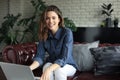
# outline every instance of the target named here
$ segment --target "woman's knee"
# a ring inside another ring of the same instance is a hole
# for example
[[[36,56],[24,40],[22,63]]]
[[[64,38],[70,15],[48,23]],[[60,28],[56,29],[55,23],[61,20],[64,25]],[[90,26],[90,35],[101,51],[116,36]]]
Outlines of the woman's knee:
[[[44,73],[45,69],[49,67],[49,65],[50,67],[52,63],[46,63],[43,67],[43,71]]]
[[[58,69],[54,71],[55,80],[58,80],[56,79],[60,80],[59,79],[64,80],[67,78],[66,72],[61,68]],[[62,79],[63,78],[65,79]]]

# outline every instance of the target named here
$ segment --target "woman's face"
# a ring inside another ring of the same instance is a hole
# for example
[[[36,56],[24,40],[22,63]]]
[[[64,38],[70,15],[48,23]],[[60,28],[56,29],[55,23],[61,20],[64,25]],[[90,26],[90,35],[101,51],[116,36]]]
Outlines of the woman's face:
[[[50,12],[47,12],[46,19],[46,24],[49,30],[50,29],[54,34],[58,29],[60,20],[56,12],[52,11],[48,11]]]

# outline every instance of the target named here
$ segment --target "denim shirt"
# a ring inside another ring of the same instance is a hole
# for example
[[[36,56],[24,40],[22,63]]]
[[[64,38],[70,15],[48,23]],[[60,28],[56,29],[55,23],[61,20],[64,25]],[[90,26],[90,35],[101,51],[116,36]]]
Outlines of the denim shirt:
[[[77,68],[76,63],[74,62],[72,54],[73,54],[73,35],[71,30],[67,28],[62,28],[60,27],[54,36],[53,36],[51,32],[50,31],[48,37],[46,41],[40,41],[37,48],[37,54],[35,55],[34,60],[38,61],[40,64],[43,64],[44,59],[45,55],[45,53],[46,51],[49,55],[48,59],[47,57],[47,62],[55,63],[61,66],[62,68],[65,64],[69,64],[76,68]]]

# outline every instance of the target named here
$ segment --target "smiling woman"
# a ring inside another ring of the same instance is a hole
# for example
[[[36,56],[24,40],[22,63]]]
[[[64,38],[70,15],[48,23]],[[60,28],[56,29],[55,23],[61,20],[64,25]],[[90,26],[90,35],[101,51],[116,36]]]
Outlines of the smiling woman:
[[[73,76],[75,74],[77,67],[77,66],[74,60],[72,55],[73,37],[72,31],[64,26],[64,21],[62,15],[62,13],[58,7],[54,5],[51,5],[47,7],[42,14],[40,19],[39,34],[39,43],[37,49],[37,53],[34,58],[34,62],[30,65],[31,70],[33,70],[40,66],[41,65],[43,65],[43,72],[41,78],[41,80],[67,80],[67,76]],[[45,64],[42,63],[44,63],[44,59],[43,61],[46,51],[49,55],[46,61],[45,60]]]
[[[9,8],[12,13],[11,14],[7,14],[4,18],[3,20],[3,17],[4,15],[1,15],[2,13],[5,14],[7,13],[7,11],[7,10],[5,6],[7,3],[3,2],[6,0],[1,0],[0,4],[0,8],[1,8],[0,11],[1,12],[0,16],[0,17],[2,16],[2,18],[0,18],[1,19],[2,25],[0,28],[0,50],[1,48],[0,52],[2,51],[3,47],[7,46],[6,45],[22,43],[29,42],[38,42],[38,33],[39,19],[37,18],[41,17],[41,14],[46,8],[47,7],[46,2],[45,2],[41,0],[29,0],[32,2],[30,2],[27,0],[23,1],[25,0],[20,1],[22,0],[10,0],[10,3]],[[64,20],[64,24],[65,26],[70,28],[73,31],[75,31],[77,27],[75,26],[74,22],[67,17],[65,17]],[[19,12],[20,10],[20,13],[24,13],[22,14],[18,14]],[[27,7],[31,8],[29,9],[25,8]],[[2,11],[1,10],[6,10],[6,11]],[[17,8],[16,6],[15,4],[17,4]],[[21,3],[22,7],[20,5]],[[33,11],[28,11],[31,10]],[[15,13],[14,11],[15,9]],[[6,12],[4,13],[2,12]],[[4,9],[3,7],[4,6]]]
[[[51,30],[53,35],[55,35],[55,34],[58,29],[58,25],[60,22],[60,20],[57,14],[53,11],[49,11],[47,14],[46,19],[46,25],[49,30]]]

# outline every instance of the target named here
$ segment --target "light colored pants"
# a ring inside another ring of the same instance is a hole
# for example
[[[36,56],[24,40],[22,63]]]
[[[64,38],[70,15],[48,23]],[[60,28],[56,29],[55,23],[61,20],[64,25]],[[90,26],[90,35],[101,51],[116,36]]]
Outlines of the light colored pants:
[[[50,76],[50,80],[67,80],[67,76],[73,76],[75,74],[76,70],[77,69],[72,66],[68,64],[67,64],[63,67],[59,68],[51,73]],[[45,69],[49,67],[52,63],[46,63],[43,68],[43,73]]]

